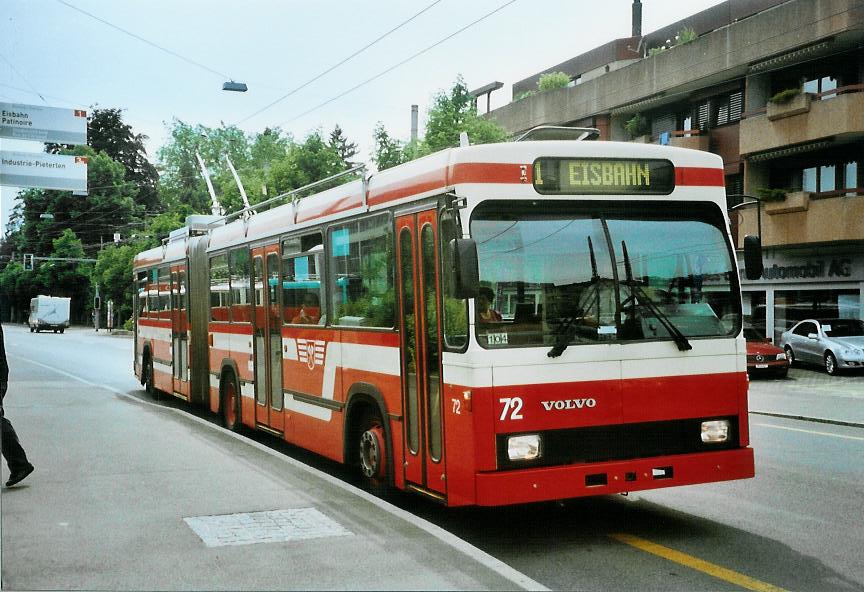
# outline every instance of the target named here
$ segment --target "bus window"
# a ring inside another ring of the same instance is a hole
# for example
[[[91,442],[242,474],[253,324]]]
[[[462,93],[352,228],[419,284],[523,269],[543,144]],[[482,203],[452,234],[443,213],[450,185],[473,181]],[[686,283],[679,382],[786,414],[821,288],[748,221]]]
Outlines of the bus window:
[[[318,271],[319,263],[318,257],[314,252],[301,255],[283,258],[282,277],[283,316],[285,324],[319,324],[322,316],[322,300],[320,276]]]
[[[169,270],[167,267],[159,268],[158,275],[159,311],[159,317],[165,319],[170,318],[171,299],[170,292],[170,279]]]
[[[251,260],[248,248],[242,247],[230,251],[230,279],[231,301],[231,322],[251,323],[252,306],[250,281],[251,269]]]
[[[229,301],[228,266],[227,254],[222,254],[210,258],[210,305],[211,313],[210,317],[212,321],[229,322],[229,310],[228,305]]]
[[[459,229],[449,212],[442,212],[439,228],[440,236],[440,254],[442,265],[443,305],[443,318],[444,344],[447,349],[461,351],[468,345],[468,326],[467,299],[456,298],[453,293],[452,271],[453,267],[448,246],[450,241],[458,236]]]
[[[136,280],[136,285],[138,302],[137,303],[137,315],[139,319],[146,315],[147,307],[147,271],[141,271],[137,273]]]
[[[334,323],[339,325],[393,328],[395,316],[395,290],[393,280],[393,254],[392,225],[388,215],[380,215],[351,222],[331,229],[329,233],[329,274],[333,281],[330,286]]]

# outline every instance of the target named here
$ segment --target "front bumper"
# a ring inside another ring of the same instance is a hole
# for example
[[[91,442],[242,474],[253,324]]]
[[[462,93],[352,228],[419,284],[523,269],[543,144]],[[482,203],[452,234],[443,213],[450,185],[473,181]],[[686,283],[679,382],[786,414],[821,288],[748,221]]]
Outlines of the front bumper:
[[[492,506],[535,502],[645,490],[667,487],[749,478],[755,475],[753,449],[739,448],[733,450],[664,456],[641,459],[549,467],[478,474],[476,480],[476,505]]]

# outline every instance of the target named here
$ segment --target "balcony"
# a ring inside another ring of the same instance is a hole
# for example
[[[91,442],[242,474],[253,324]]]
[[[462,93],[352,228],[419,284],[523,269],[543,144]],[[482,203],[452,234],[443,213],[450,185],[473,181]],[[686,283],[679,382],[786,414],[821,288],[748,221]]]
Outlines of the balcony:
[[[803,94],[785,106],[773,106],[746,114],[740,125],[740,154],[753,155],[764,152],[844,136],[864,135],[864,84],[857,84],[814,95]]]
[[[798,192],[791,194],[783,201],[762,203],[761,234],[763,246],[797,245],[841,241],[861,240],[864,236],[864,187],[854,190],[857,195],[837,196],[837,192],[829,194],[810,194]],[[736,248],[743,249],[743,236],[759,234],[756,204],[729,212]]]

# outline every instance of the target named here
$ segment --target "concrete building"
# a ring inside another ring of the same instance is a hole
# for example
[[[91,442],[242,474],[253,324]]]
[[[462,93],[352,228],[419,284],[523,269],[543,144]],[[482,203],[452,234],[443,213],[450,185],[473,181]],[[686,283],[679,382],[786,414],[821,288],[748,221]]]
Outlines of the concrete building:
[[[753,325],[775,339],[796,320],[815,316],[864,318],[864,50],[864,0],[728,0],[655,32],[641,35],[641,2],[634,0],[632,36],[613,41],[513,84],[514,101],[488,115],[514,134],[544,124],[598,127],[602,139],[666,144],[711,151],[723,157],[731,227],[740,256],[745,234],[760,234],[765,248],[765,272],[759,281],[742,280],[745,313]],[[535,94],[539,77],[546,72],[566,72],[570,86]]]

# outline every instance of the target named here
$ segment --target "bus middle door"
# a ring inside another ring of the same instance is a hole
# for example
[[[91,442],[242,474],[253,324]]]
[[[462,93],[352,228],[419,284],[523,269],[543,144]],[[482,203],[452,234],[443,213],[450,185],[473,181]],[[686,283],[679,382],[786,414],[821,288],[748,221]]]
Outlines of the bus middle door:
[[[173,392],[189,400],[189,374],[188,321],[186,279],[186,265],[176,265],[170,267],[171,295],[171,328],[172,344]]]
[[[396,218],[398,271],[398,278],[401,295],[400,324],[402,355],[404,438],[403,444],[405,478],[407,482],[435,494],[446,495],[442,391],[441,387],[437,248],[438,236],[436,209]]]
[[[279,296],[281,291],[279,276],[280,263],[278,249],[278,244],[274,244],[252,249],[253,265],[254,307],[253,317],[255,384],[255,416],[257,425],[271,431],[282,433],[284,429],[284,423],[282,387],[282,345],[281,322]]]

